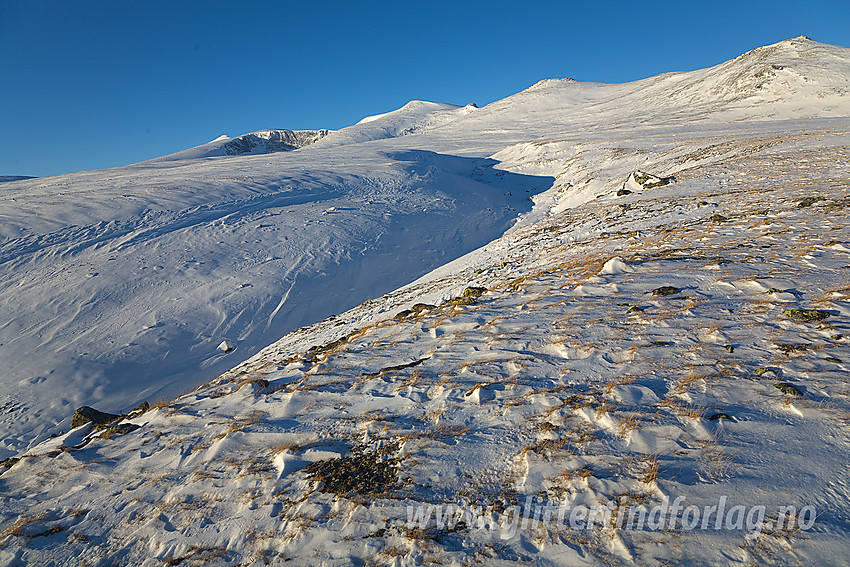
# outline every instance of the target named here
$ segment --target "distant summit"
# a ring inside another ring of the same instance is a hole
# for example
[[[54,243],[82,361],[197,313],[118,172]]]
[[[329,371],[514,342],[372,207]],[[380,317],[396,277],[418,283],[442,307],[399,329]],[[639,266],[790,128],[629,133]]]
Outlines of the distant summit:
[[[269,129],[254,132],[231,138],[223,135],[208,143],[148,161],[153,162],[172,161],[176,160],[228,156],[266,154],[285,151],[291,151],[311,144],[328,135],[330,131],[326,129],[311,130]]]
[[[346,145],[399,137],[415,133],[451,122],[475,110],[471,104],[464,107],[451,104],[417,100],[411,100],[401,108],[385,113],[365,117],[355,124],[332,133],[320,142],[323,147]]]
[[[257,154],[272,153],[282,151],[290,151],[311,144],[327,135],[329,131],[324,129],[315,131],[269,130],[260,131],[244,135],[237,138],[227,140],[221,147],[227,155]]]

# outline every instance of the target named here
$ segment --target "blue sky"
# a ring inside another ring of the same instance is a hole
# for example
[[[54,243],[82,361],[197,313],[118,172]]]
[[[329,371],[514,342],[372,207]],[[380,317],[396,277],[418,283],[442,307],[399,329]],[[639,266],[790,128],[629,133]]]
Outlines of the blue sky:
[[[398,108],[411,99],[483,105],[514,93],[545,77],[571,77],[581,80],[623,82],[674,70],[688,70],[717,64],[753,48],[803,34],[821,42],[850,46],[850,4],[847,0],[809,1],[618,2],[460,1],[455,2],[285,1],[76,1],[0,0],[0,175],[48,175],[128,164],[201,144],[222,134],[235,135],[266,128],[341,128],[365,116]]]

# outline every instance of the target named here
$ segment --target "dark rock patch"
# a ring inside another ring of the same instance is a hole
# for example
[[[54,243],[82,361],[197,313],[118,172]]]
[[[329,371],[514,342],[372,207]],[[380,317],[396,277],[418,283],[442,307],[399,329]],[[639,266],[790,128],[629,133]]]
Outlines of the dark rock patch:
[[[465,306],[474,305],[478,302],[475,297],[454,297],[444,302],[444,305],[455,306]]]
[[[464,297],[471,297],[475,298],[479,297],[485,293],[487,289],[483,287],[478,287],[473,286],[465,288],[461,296]]]
[[[823,197],[807,197],[798,202],[796,208],[800,209],[801,208],[806,208],[811,206],[820,201],[824,200]]]
[[[821,321],[829,317],[829,312],[822,310],[808,309],[810,310],[787,309],[783,312],[785,316],[792,319],[809,322]]]
[[[320,490],[342,496],[353,493],[362,494],[381,494],[398,487],[398,459],[384,455],[384,450],[366,453],[354,453],[343,457],[318,461],[310,464],[305,470],[308,477],[322,483]]]
[[[793,385],[788,383],[780,382],[773,385],[784,394],[792,395],[800,397],[804,396],[804,393],[800,389]]]
[[[72,429],[88,423],[93,423],[96,425],[105,425],[122,417],[123,416],[101,412],[88,406],[84,406],[77,409],[73,415],[71,425]]]
[[[652,296],[664,297],[679,294],[681,291],[681,289],[673,286],[662,286],[651,291]]]

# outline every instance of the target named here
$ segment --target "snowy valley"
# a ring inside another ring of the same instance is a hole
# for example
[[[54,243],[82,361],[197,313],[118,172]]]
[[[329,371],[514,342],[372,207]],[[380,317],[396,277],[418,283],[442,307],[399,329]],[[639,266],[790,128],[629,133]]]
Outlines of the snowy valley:
[[[211,143],[127,167],[0,184],[0,461],[0,565],[348,565],[485,564],[596,565],[843,564],[850,548],[850,346],[850,50],[799,37],[749,52],[715,67],[615,85],[551,78],[482,108],[417,101],[336,131],[269,130]],[[700,528],[683,523],[628,525],[625,512],[666,506],[677,500],[707,516],[711,505],[740,509]],[[597,523],[567,520],[576,509],[609,510]],[[72,416],[83,405],[108,414]]]

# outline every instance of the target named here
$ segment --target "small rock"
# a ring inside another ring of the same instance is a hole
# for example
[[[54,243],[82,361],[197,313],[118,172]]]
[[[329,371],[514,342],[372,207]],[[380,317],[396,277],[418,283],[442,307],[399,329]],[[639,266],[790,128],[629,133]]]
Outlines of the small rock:
[[[619,196],[624,196],[632,194],[632,191],[629,190],[624,188],[619,189],[616,194],[619,198]]]
[[[831,339],[836,340],[840,340],[844,337],[843,336],[842,334],[835,334],[831,336]]]
[[[456,297],[450,299],[445,302],[446,305],[455,306],[469,305],[473,305],[476,303],[476,299],[473,297]]]
[[[729,220],[728,218],[718,213],[715,213],[709,217],[709,220],[716,223],[723,222],[725,222]]]
[[[809,207],[818,202],[824,199],[821,197],[808,197],[803,199],[797,204],[796,208],[804,208]]]
[[[697,205],[698,207],[707,206],[710,204],[706,201],[702,200],[697,203]]]
[[[816,310],[812,309],[808,310],[787,309],[783,312],[785,316],[793,319],[810,322],[823,320],[829,317],[829,312],[822,310]]]
[[[780,382],[773,385],[782,392],[782,393],[801,397],[804,396],[803,392],[795,386],[788,383]]]
[[[758,368],[756,371],[756,375],[758,376],[762,376],[770,370],[767,368]]]
[[[841,360],[837,358],[832,356],[829,356],[825,358],[825,360],[830,362],[839,364],[843,362]]]
[[[725,348],[729,353],[733,353],[734,351],[734,346],[732,345],[726,345]]]
[[[652,290],[652,296],[663,296],[661,297],[675,295],[681,292],[681,289],[671,286],[663,286]]]
[[[418,303],[413,305],[410,309],[406,309],[400,312],[395,316],[395,320],[399,320],[403,319],[412,315],[417,315],[425,311],[431,310],[436,308],[436,306],[429,304],[422,303]]]
[[[236,346],[230,341],[224,340],[218,345],[217,349],[222,351],[225,353],[229,353],[235,350]]]
[[[631,305],[627,310],[626,313],[628,314],[640,312],[644,311],[644,308],[635,305]]]
[[[134,414],[135,413],[140,414],[144,413],[150,409],[150,405],[147,401],[143,401],[128,413]]]
[[[71,425],[72,429],[88,423],[93,423],[97,425],[104,425],[120,418],[123,416],[101,412],[88,406],[84,406],[77,409],[73,415]]]
[[[480,296],[485,293],[487,289],[483,287],[478,287],[473,286],[465,288],[462,294],[462,297],[471,297],[475,298]]]
[[[676,181],[675,176],[661,177],[638,170],[631,174],[624,185],[632,183],[636,184],[644,189],[650,189],[664,186]]]
[[[728,414],[722,413],[716,413],[707,417],[708,420],[712,420],[713,421],[721,419],[731,419],[731,418]]]

